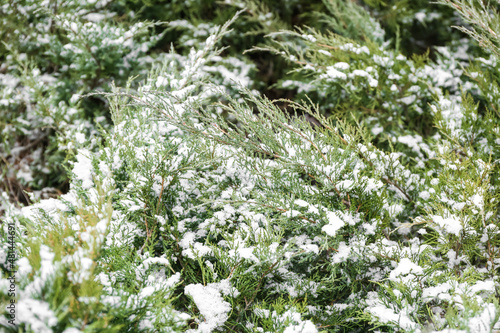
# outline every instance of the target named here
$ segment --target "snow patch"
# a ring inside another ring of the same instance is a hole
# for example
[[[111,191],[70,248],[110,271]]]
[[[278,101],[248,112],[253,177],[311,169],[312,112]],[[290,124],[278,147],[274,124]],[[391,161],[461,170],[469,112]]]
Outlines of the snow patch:
[[[90,157],[90,152],[86,149],[80,149],[76,157],[78,161],[74,163],[73,170],[76,179],[82,181],[82,189],[90,189],[93,185],[92,173],[92,169],[93,169]]]
[[[204,319],[199,325],[198,330],[189,330],[186,332],[192,332],[209,333],[223,325],[228,318],[228,314],[231,310],[231,305],[222,298],[221,291],[227,291],[227,285],[222,283],[211,283],[206,286],[199,284],[191,284],[185,287],[185,294],[191,296]]]

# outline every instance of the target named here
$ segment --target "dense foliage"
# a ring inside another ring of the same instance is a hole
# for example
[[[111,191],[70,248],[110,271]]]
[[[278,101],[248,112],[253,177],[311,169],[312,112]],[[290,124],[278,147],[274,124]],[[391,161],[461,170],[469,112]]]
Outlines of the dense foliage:
[[[13,0],[0,5],[0,61],[1,205],[2,227],[0,301],[4,310],[0,325],[6,332],[362,332],[491,332],[500,331],[500,218],[498,213],[500,144],[499,78],[500,18],[496,4],[473,0],[445,0],[432,4],[424,0],[224,1],[67,1]]]

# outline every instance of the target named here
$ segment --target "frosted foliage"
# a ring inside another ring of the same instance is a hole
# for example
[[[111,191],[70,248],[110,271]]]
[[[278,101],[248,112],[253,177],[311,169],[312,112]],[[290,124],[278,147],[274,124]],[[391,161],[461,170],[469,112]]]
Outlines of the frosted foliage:
[[[498,215],[500,143],[498,60],[495,50],[479,52],[480,47],[498,34],[494,9],[481,16],[483,3],[447,0],[458,13],[453,16],[440,6],[401,2],[395,7],[339,0],[308,3],[301,0],[277,1],[206,1],[153,1],[139,11],[136,3],[99,0],[54,2],[29,0],[0,5],[0,26],[5,27],[6,43],[0,50],[0,108],[0,150],[5,152],[0,189],[1,228],[0,263],[5,277],[9,261],[16,257],[17,331],[73,333],[100,328],[134,332],[253,332],[316,333],[335,330],[409,332],[487,332],[500,330],[497,302],[500,240]],[[443,28],[441,47],[414,40],[414,31],[461,24],[474,27],[482,43],[474,44]],[[237,9],[245,9],[223,27],[215,24]],[[6,279],[0,280],[0,294],[7,300],[10,284]],[[429,55],[411,55],[422,43],[431,50]],[[320,7],[329,12],[300,15],[303,9]],[[385,19],[397,21],[397,32]],[[484,18],[485,26],[470,20]],[[401,44],[388,37],[400,36]],[[0,326],[8,325],[4,314]],[[8,252],[15,244],[16,254]]]

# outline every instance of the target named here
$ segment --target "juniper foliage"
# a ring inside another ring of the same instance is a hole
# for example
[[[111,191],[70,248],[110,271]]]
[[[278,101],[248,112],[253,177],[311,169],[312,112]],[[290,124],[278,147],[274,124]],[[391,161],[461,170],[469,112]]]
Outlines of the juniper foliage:
[[[99,3],[100,13],[88,12],[94,3],[67,2],[68,10],[81,10],[82,22],[41,10],[25,11],[43,4],[35,1],[1,8],[7,15],[1,27],[10,27],[8,19],[26,20],[29,30],[3,30],[4,35],[26,34],[15,47],[5,44],[7,74],[2,74],[1,105],[6,105],[3,149],[8,152],[5,164],[34,155],[24,153],[23,140],[35,140],[29,150],[45,139],[49,147],[59,140],[55,162],[71,150],[69,191],[52,199],[31,196],[36,203],[19,208],[3,191],[1,304],[4,308],[14,300],[18,310],[14,322],[6,310],[0,322],[6,332],[317,332],[493,332],[500,329],[498,296],[500,249],[498,204],[499,193],[500,124],[497,55],[498,14],[494,5],[471,1],[447,0],[430,10],[418,1],[411,5],[404,1],[349,3],[333,0],[318,4],[329,11],[310,15],[322,22],[281,32],[274,29],[286,26],[287,7],[278,20],[269,4],[245,3],[246,9],[222,24],[195,22],[194,1],[175,7],[178,17],[193,15],[189,21],[175,21],[158,35],[151,33],[159,23],[124,23],[111,28],[103,17],[137,5],[125,2]],[[415,22],[435,24],[436,17],[464,24],[461,29],[479,42],[452,39],[459,31],[450,32],[446,46],[436,46],[426,54],[410,55],[416,50],[402,46]],[[275,91],[291,91],[294,100],[272,100],[260,92],[252,56],[268,53],[280,56],[291,70],[276,80]],[[245,41],[239,33],[247,23],[256,39],[268,35],[242,56],[231,52],[225,41]],[[178,39],[187,49],[145,54],[175,30],[185,30]],[[106,109],[87,103],[98,100],[109,104],[109,120],[100,127],[92,125]],[[219,19],[243,6],[241,2],[222,4]],[[14,296],[9,292],[11,263],[17,270]],[[382,19],[394,6],[405,9],[397,17]],[[269,24],[259,25],[256,13],[268,11]],[[59,135],[42,133],[48,123]],[[147,74],[144,79],[127,78],[133,74]],[[142,16],[155,16],[145,5]],[[5,170],[4,179],[16,178]]]

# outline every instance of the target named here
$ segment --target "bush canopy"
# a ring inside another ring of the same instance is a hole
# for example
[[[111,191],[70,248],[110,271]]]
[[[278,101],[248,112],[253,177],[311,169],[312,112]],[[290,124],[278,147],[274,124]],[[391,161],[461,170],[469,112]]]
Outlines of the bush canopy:
[[[167,2],[151,0],[9,0],[0,4],[0,165],[0,238],[0,327],[6,332],[203,332],[323,333],[328,332],[500,332],[500,250],[500,110],[500,18],[498,2],[478,0],[383,0],[259,0],[174,0]]]

